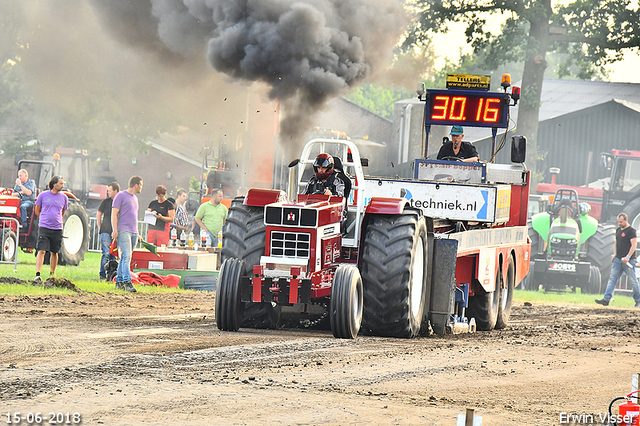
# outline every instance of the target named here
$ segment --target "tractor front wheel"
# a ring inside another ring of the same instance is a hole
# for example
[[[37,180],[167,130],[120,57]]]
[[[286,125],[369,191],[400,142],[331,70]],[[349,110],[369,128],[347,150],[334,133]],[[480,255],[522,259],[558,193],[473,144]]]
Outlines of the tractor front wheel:
[[[521,282],[520,287],[521,290],[538,291],[539,289],[539,284],[534,274],[534,269],[535,261],[530,261],[529,272],[523,279]]]
[[[222,262],[228,259],[238,259],[243,260],[242,276],[250,276],[253,271],[253,265],[260,265],[260,259],[265,250],[266,232],[266,226],[264,222],[264,208],[244,205],[244,197],[237,197],[232,201],[223,230],[222,253]],[[276,328],[280,319],[281,308],[266,302],[242,302],[244,315],[243,327],[262,328]]]
[[[590,271],[588,284],[581,287],[582,293],[587,294],[600,294],[602,278],[601,276],[600,269],[594,265],[590,265]]]
[[[331,297],[329,309],[329,313],[331,328],[335,337],[340,338],[354,339],[357,335],[360,329],[363,313],[363,289],[362,280],[358,269],[352,265],[340,265],[337,269],[335,273],[331,290]]]
[[[14,262],[18,246],[16,234],[9,228],[5,228],[2,233],[2,251],[0,254],[0,260],[7,262]]]
[[[215,307],[215,315],[218,328],[225,331],[236,331],[239,329],[243,319],[243,305],[240,299],[240,283],[244,266],[244,261],[237,259],[227,259],[221,266],[216,290]]]

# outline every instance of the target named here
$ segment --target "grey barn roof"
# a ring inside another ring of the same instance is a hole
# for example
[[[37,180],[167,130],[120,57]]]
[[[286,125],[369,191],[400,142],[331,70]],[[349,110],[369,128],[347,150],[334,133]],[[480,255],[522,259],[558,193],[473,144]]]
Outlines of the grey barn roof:
[[[630,108],[637,108],[640,103],[640,84],[632,83],[615,83],[599,81],[544,79],[543,83],[539,116],[540,122],[604,103],[616,99],[619,103],[629,102],[633,104]],[[478,128],[465,128],[465,141],[474,142],[490,137],[490,130]],[[518,107],[511,107],[510,132],[517,121]],[[502,134],[504,130],[500,129],[497,134]],[[520,82],[514,84],[520,85]]]
[[[616,83],[596,81],[545,79],[543,83],[539,120],[542,121],[596,105],[615,99],[640,104],[640,84],[630,83]]]

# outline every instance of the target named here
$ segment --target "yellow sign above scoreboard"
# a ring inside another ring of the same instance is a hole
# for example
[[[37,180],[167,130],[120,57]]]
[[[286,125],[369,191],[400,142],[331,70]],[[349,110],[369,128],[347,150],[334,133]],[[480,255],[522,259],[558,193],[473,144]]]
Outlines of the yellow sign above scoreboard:
[[[449,89],[483,90],[488,92],[490,88],[490,76],[467,75],[461,74],[448,74],[446,81],[446,88]]]

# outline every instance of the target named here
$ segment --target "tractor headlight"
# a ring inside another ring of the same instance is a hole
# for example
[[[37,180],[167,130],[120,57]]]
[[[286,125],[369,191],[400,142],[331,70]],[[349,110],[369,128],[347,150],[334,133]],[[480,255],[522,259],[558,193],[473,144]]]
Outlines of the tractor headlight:
[[[556,245],[556,244],[560,244],[562,240],[561,239],[556,237],[552,237],[550,240],[550,243]]]
[[[570,240],[566,240],[568,245],[573,246],[577,246],[578,242],[577,243],[577,239],[568,239]]]

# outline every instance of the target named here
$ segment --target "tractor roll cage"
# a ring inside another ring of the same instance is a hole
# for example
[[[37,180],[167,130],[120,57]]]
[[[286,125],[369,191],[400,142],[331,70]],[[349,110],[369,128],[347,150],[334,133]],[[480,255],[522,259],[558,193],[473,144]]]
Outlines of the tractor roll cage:
[[[355,232],[348,234],[354,236],[353,238],[343,237],[342,245],[348,247],[357,247],[361,228],[362,217],[364,213],[365,203],[365,194],[364,175],[358,148],[353,142],[346,140],[315,138],[307,142],[303,149],[299,163],[297,165],[297,184],[296,193],[301,193],[307,187],[307,182],[303,181],[305,174],[305,169],[312,168],[316,156],[321,153],[328,153],[335,157],[339,157],[342,163],[344,174],[351,180],[352,184],[350,196],[346,201],[345,209],[352,211],[355,207],[355,219],[349,226],[355,226]],[[352,176],[347,172],[351,172]]]

